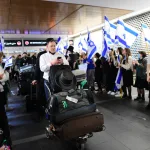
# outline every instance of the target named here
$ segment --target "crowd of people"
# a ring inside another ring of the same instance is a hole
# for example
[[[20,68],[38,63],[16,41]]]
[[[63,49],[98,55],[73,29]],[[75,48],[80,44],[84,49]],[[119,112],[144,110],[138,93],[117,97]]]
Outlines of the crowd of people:
[[[132,100],[132,86],[137,87],[137,98],[134,99],[134,101],[138,101],[140,103],[145,103],[145,89],[149,89],[148,84],[150,81],[149,70],[150,72],[150,60],[147,61],[146,53],[143,51],[139,51],[138,60],[133,60],[132,58],[130,49],[127,48],[123,49],[120,46],[115,52],[112,48],[109,52],[107,57],[102,57],[98,52],[90,60],[87,53],[75,53],[73,46],[70,46],[64,55],[56,52],[56,42],[52,39],[47,39],[47,45],[45,50],[36,54],[36,53],[31,56],[25,52],[21,55],[19,55],[15,58],[13,55],[13,63],[12,67],[4,68],[3,58],[6,57],[0,52],[0,98],[1,96],[0,105],[0,130],[3,130],[4,136],[7,141],[7,145],[11,147],[11,143],[9,127],[7,118],[6,113],[5,106],[8,106],[8,98],[7,96],[10,88],[9,84],[9,80],[18,80],[19,72],[20,67],[30,64],[35,65],[35,74],[32,83],[34,85],[36,85],[37,90],[36,94],[37,100],[37,113],[39,118],[43,115],[43,111],[41,107],[43,106],[44,96],[46,101],[48,98],[48,91],[46,87],[48,83],[50,66],[55,65],[70,65],[71,69],[74,70],[79,69],[79,65],[83,64],[87,64],[87,69],[86,74],[88,86],[91,90],[91,91],[95,91],[95,81],[97,84],[99,93],[102,94],[106,93],[113,96],[118,97],[123,97],[121,98]],[[116,79],[118,74],[118,70],[122,72],[122,75],[120,84],[120,88],[116,88]],[[150,110],[150,101],[146,108]],[[134,73],[136,77],[135,83],[133,78]]]

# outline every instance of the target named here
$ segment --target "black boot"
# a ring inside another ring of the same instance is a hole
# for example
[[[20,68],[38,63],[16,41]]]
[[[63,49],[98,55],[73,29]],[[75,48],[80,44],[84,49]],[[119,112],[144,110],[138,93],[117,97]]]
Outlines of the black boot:
[[[142,99],[138,101],[140,102],[138,103],[145,103],[145,98],[142,94]]]
[[[134,101],[138,101],[141,100],[141,96],[142,95],[138,94],[138,97],[134,99]]]

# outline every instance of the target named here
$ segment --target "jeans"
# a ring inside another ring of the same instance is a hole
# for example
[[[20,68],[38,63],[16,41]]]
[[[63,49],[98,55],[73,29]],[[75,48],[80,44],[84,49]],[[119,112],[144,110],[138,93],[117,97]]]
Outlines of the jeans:
[[[51,92],[50,93],[49,82],[46,80],[44,80],[44,87],[46,99],[47,103],[48,102],[50,98]]]
[[[87,78],[88,86],[90,87],[94,87],[95,77],[95,69],[91,69],[87,70]]]

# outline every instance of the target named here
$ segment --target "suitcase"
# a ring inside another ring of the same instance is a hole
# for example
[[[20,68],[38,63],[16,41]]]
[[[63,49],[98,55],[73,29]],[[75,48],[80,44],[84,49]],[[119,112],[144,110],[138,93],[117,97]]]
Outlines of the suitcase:
[[[81,116],[76,117],[65,121],[60,124],[62,124],[60,128],[59,129],[58,136],[63,139],[65,140],[76,139],[76,138],[84,136],[89,133],[95,132],[99,132],[103,131],[104,123],[104,121],[103,114],[102,114],[99,112],[95,112],[91,113]]]
[[[76,78],[77,82],[81,82],[86,79],[86,71],[82,70],[75,70],[71,72],[76,76]]]
[[[33,87],[31,84],[30,89],[30,94],[25,96],[26,107],[26,111],[29,112],[33,110],[36,103],[36,93],[33,93],[33,89],[32,91]]]
[[[51,122],[56,123],[60,123],[60,121],[73,117],[74,117],[85,114],[93,112],[96,110],[96,104],[94,104],[94,99],[92,95],[90,95],[90,92],[86,93],[86,91],[82,90],[71,90],[67,92],[60,92],[52,95],[48,105],[48,111],[50,115]],[[77,100],[77,102],[71,101],[71,99]],[[66,98],[69,97],[70,99],[70,100]]]

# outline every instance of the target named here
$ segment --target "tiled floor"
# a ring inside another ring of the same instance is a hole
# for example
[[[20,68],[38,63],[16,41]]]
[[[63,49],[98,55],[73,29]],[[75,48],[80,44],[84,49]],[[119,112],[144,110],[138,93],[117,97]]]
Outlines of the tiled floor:
[[[89,139],[86,145],[86,150],[150,150],[150,112],[145,110],[145,105],[134,103],[136,102],[121,99],[117,99],[113,97],[105,95],[100,95],[98,94],[94,96],[97,103],[98,108],[104,115],[106,130],[100,133],[95,133],[93,137]],[[26,114],[25,110],[23,97],[11,96],[10,101],[10,106],[15,107],[14,111],[8,113],[9,123],[14,126],[11,129],[12,138],[14,145],[14,150],[33,150],[31,149],[38,150],[76,150],[75,146],[70,143],[57,140],[49,140],[45,138],[44,133],[44,129],[47,124],[47,120],[44,120],[40,123],[35,123],[32,119],[32,114]]]

